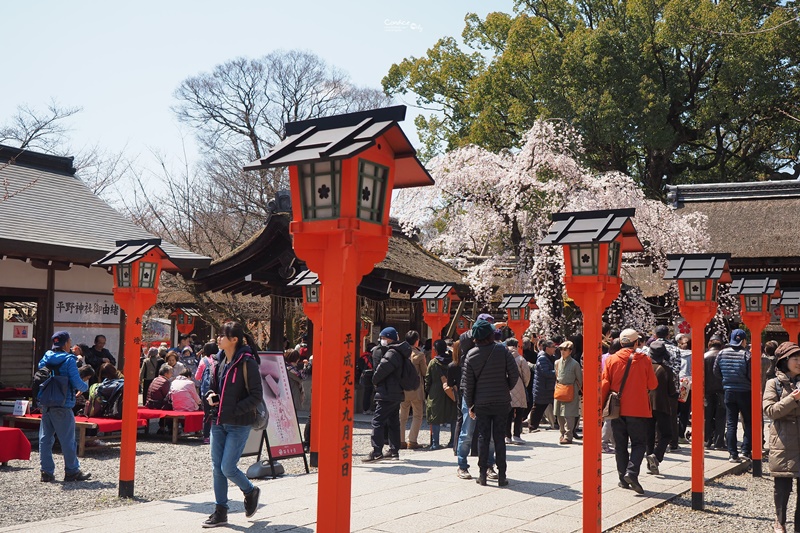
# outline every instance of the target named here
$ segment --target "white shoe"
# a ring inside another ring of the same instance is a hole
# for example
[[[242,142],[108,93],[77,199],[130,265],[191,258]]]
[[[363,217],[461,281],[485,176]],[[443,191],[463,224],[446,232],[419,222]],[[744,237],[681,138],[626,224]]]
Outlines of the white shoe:
[[[514,443],[511,438],[507,438],[509,437],[505,438],[505,444],[507,444],[509,445]]]
[[[526,444],[526,440],[525,442],[521,437],[515,436],[512,439],[513,443],[520,445],[522,445]]]

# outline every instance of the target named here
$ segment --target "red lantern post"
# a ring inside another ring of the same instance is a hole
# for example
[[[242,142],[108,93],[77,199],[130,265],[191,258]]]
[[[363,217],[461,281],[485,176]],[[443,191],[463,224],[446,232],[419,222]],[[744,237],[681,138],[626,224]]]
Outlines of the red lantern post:
[[[533,294],[505,294],[499,308],[506,310],[507,315],[507,324],[517,338],[521,340],[520,338],[530,326],[530,312],[538,308],[535,302]]]
[[[131,386],[123,387],[122,428],[120,454],[119,497],[130,498],[134,497],[134,487],[137,429],[138,384],[139,380],[139,355],[141,351],[142,316],[156,302],[158,291],[158,282],[163,265],[171,265],[166,254],[160,249],[161,239],[135,241],[117,241],[118,248],[93,265],[111,267],[114,278],[114,299],[126,315],[123,372],[127,383]]]
[[[717,306],[716,297],[718,283],[727,283],[731,281],[727,263],[730,254],[687,254],[666,256],[669,262],[664,279],[677,279],[679,286],[679,308],[682,315],[691,326],[692,336],[692,398],[691,402],[692,430],[691,452],[692,458],[692,509],[697,510],[704,510],[704,379],[705,327],[716,314]]]
[[[193,331],[194,327],[194,317],[185,312],[182,308],[177,308],[170,316],[174,317],[176,321],[176,326],[180,334],[184,336],[189,335]]]
[[[643,248],[630,219],[636,214],[634,209],[613,210],[552,214],[553,224],[541,245],[563,245],[565,264],[565,284],[568,294],[580,308],[583,314],[584,362],[583,415],[584,419],[583,472],[583,532],[598,532],[602,531],[602,469],[601,440],[602,408],[600,400],[601,330],[602,313],[619,294],[621,286],[620,269],[622,252],[641,252]]]
[[[761,366],[761,340],[764,328],[768,325],[772,317],[769,307],[771,299],[780,296],[779,281],[773,277],[757,277],[749,276],[734,279],[731,285],[730,294],[740,296],[741,316],[743,321],[751,331],[751,375],[752,449],[753,477],[762,477],[762,438],[763,424],[762,413]]]
[[[443,284],[430,284],[421,286],[412,297],[412,299],[422,299],[424,305],[423,318],[425,322],[432,330],[432,338],[435,340],[441,338],[443,329],[450,323],[451,317],[450,313],[453,301],[458,299],[451,285]]]
[[[355,360],[358,354],[356,289],[362,277],[385,257],[391,232],[388,221],[392,188],[428,185],[433,182],[397,123],[405,118],[405,106],[389,108],[285,124],[287,137],[262,159],[247,166],[246,171],[288,165],[291,185],[293,220],[290,227],[296,255],[318,274],[326,293],[321,315],[322,327],[321,335],[324,369],[320,400],[317,532],[350,531],[352,444]]]
[[[790,342],[797,343],[800,332],[800,314],[798,311],[800,307],[800,291],[783,291],[780,299],[781,325],[788,332]]]

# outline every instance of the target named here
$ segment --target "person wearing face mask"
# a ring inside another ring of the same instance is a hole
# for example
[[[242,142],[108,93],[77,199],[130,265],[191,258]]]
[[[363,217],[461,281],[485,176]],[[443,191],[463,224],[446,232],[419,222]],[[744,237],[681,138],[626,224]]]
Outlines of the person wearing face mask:
[[[373,358],[377,352],[382,355],[375,366],[373,377],[373,384],[375,388],[375,410],[372,422],[372,433],[371,442],[373,450],[363,462],[371,462],[385,459],[382,450],[387,436],[384,428],[388,428],[389,453],[388,458],[395,459],[399,458],[400,440],[400,423],[399,416],[400,404],[406,397],[400,383],[401,374],[404,364],[404,358],[410,357],[412,350],[408,342],[400,342],[397,330],[391,326],[382,330],[379,335],[381,346],[373,351]]]
[[[768,380],[765,386],[762,405],[764,414],[772,420],[769,433],[769,469],[774,481],[774,497],[776,517],[774,524],[774,533],[785,533],[788,502],[794,479],[800,493],[800,425],[800,390],[798,386],[800,379],[800,346],[791,342],[783,342],[775,351],[776,366],[775,377]],[[800,527],[800,499],[798,499],[794,514],[794,531]]]

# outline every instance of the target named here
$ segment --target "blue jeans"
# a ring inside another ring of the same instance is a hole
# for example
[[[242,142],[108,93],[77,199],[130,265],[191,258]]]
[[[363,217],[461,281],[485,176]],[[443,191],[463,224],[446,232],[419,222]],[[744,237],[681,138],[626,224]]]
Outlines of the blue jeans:
[[[431,446],[439,447],[440,443],[440,424],[430,424],[431,436]]]
[[[751,401],[751,393],[748,391],[740,391],[724,390],[724,401],[727,412],[726,423],[726,443],[729,454],[734,457],[738,457],[739,453],[737,447],[737,428],[740,412],[744,422],[744,433],[742,445],[742,451],[745,455],[750,456],[751,450],[751,424],[752,420]]]
[[[255,488],[243,472],[239,470],[237,464],[240,458],[251,430],[251,426],[243,426],[228,424],[212,424],[211,428],[210,445],[213,474],[213,486],[215,495],[216,505],[228,509],[228,480],[232,481],[241,489],[243,493],[248,494]]]
[[[41,471],[53,475],[55,471],[55,466],[52,454],[52,449],[56,434],[60,443],[65,464],[65,473],[69,475],[77,473],[80,469],[76,451],[75,424],[74,414],[71,408],[55,407],[42,407],[42,417],[39,435],[39,447]]]
[[[462,400],[461,408],[462,412],[462,420],[461,431],[459,435],[457,449],[458,465],[461,470],[468,470],[469,466],[467,458],[470,453],[473,436],[475,428],[475,421],[469,415],[469,410],[465,400]],[[488,467],[492,468],[495,462],[494,453],[494,442],[491,442],[489,449],[488,462]]]

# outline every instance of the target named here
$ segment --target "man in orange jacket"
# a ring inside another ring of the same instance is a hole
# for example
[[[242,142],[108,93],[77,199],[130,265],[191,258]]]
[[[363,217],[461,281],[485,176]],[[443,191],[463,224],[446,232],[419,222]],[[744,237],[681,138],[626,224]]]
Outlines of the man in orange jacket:
[[[610,391],[620,392],[620,417],[611,421],[614,438],[616,444],[615,453],[620,487],[633,490],[639,494],[643,494],[644,490],[638,480],[641,464],[645,455],[648,421],[653,416],[649,398],[649,391],[656,389],[658,384],[651,361],[640,349],[643,343],[639,333],[632,329],[625,329],[620,336],[620,342],[622,349],[608,357],[602,374],[601,395],[604,406]],[[630,368],[623,388],[621,383],[630,359]],[[630,455],[627,448],[629,440],[631,445]]]

